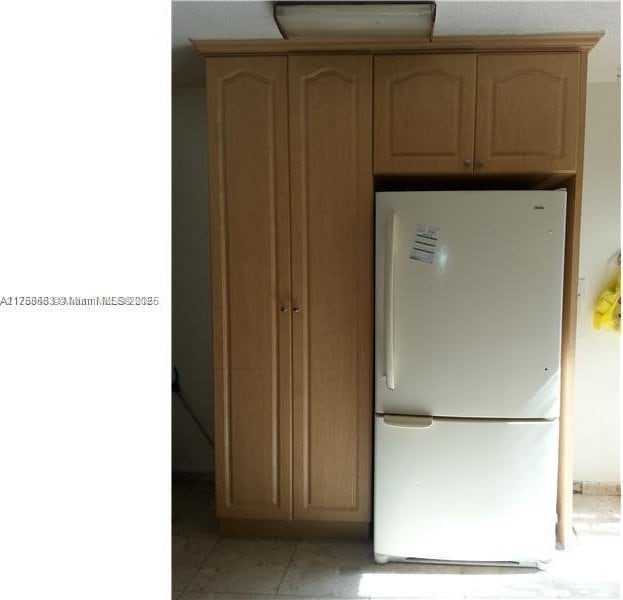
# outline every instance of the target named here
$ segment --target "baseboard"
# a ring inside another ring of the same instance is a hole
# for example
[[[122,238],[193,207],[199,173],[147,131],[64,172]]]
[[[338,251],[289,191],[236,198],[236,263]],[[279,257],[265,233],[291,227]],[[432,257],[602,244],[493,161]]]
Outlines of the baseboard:
[[[621,496],[621,483],[612,483],[589,481],[573,481],[573,494],[596,495]],[[205,482],[214,483],[214,473],[198,472],[188,472],[174,471],[172,474],[172,480],[175,482],[181,481],[196,482]]]
[[[620,483],[611,483],[588,481],[574,481],[573,486],[573,493],[588,495],[596,495],[619,496],[621,495],[621,487]]]
[[[370,522],[299,521],[289,521],[249,519],[218,519],[220,532],[223,536],[242,537],[270,537],[308,539],[340,539],[367,540],[370,536]]]

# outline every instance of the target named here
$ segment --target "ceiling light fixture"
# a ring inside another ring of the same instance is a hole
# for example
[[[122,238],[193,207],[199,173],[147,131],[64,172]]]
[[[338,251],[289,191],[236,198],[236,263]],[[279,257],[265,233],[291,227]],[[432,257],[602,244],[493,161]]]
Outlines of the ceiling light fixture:
[[[274,16],[276,24],[285,39],[294,38],[404,38],[431,39],[434,25],[435,13],[435,2],[274,2]]]

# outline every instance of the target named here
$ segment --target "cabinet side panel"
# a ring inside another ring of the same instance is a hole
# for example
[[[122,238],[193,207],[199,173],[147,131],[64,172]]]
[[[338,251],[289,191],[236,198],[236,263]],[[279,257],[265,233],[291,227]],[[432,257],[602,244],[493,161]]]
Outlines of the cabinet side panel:
[[[369,520],[372,368],[372,238],[373,195],[371,176],[371,56],[315,56],[311,57],[290,57],[290,117],[292,181],[293,302],[301,307],[293,316],[293,411],[294,515],[298,519]]]
[[[283,518],[291,515],[290,449],[290,316],[279,311],[279,302],[289,294],[289,200],[288,195],[286,58],[247,57],[207,59],[211,226],[212,278],[214,314],[217,515],[225,517]]]
[[[563,548],[567,548],[573,537],[572,524],[573,502],[573,432],[574,428],[575,356],[577,321],[577,297],[580,247],[585,129],[587,64],[588,52],[582,52],[580,56],[580,72],[578,134],[577,144],[578,152],[577,175],[571,179],[567,187],[568,196],[563,307],[561,366],[561,399],[557,510],[558,514],[557,532],[558,540]]]

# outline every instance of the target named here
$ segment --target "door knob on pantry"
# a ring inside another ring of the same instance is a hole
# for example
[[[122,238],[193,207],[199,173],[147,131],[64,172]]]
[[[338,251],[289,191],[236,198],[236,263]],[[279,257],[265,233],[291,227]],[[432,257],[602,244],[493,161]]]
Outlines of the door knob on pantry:
[[[282,304],[279,306],[279,310],[283,313],[287,313],[288,312],[288,308],[287,305]]]
[[[469,159],[465,159],[467,160],[464,160],[464,166],[466,167],[470,167],[472,163],[473,162]]]
[[[480,161],[476,161],[476,166],[478,167],[482,167],[484,166],[484,162],[479,160]]]
[[[294,313],[298,313],[300,311],[300,307],[298,305],[294,305],[292,308],[292,309]]]

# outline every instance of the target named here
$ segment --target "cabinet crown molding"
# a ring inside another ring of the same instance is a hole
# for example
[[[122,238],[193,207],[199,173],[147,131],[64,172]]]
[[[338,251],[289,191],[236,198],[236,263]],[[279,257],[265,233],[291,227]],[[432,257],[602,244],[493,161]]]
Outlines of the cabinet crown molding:
[[[197,51],[205,57],[235,55],[284,55],[300,53],[351,53],[368,54],[464,52],[499,52],[578,51],[589,52],[603,36],[605,32],[581,32],[576,33],[500,36],[471,36],[437,37],[432,40],[394,39],[318,39],[314,38],[282,40],[278,39],[238,40],[190,40]]]

